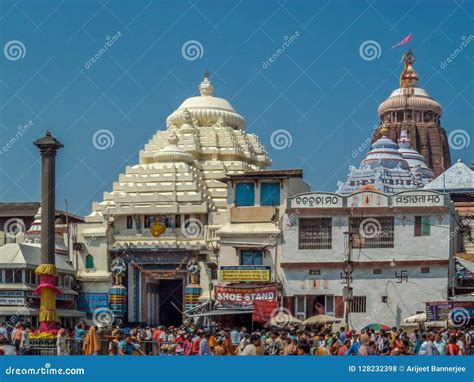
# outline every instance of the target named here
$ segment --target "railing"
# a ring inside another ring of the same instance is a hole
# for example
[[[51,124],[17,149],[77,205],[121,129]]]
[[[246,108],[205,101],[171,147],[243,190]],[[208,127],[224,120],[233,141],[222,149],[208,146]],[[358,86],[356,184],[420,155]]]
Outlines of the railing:
[[[163,354],[172,355],[180,355],[179,349],[181,348],[177,343],[169,342],[160,342],[160,344],[155,341],[139,341],[140,349],[147,355],[159,355]],[[43,356],[50,355],[57,355],[57,347],[55,339],[32,339],[30,342],[30,349],[23,354],[28,355],[39,355]],[[83,355],[83,341],[79,341],[72,339],[68,339],[67,342],[68,355]],[[109,355],[109,341],[105,339],[100,339],[101,348],[98,355]]]

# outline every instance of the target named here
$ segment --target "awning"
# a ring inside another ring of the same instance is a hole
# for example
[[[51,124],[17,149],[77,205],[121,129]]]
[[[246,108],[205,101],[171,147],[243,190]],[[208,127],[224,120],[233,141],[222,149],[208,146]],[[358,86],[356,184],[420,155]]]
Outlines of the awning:
[[[28,308],[21,305],[19,306],[0,306],[0,315],[8,315],[29,316],[39,316],[39,308]],[[85,313],[77,310],[67,309],[57,309],[57,314],[61,317],[86,317]]]
[[[469,261],[462,259],[461,258],[457,256],[456,259],[460,264],[470,272],[473,272],[474,274],[474,262]]]
[[[190,317],[197,317],[214,316],[231,315],[248,314],[252,314],[253,310],[235,310],[227,309],[229,310],[223,309],[216,309],[207,312],[199,313],[194,315],[190,315]]]

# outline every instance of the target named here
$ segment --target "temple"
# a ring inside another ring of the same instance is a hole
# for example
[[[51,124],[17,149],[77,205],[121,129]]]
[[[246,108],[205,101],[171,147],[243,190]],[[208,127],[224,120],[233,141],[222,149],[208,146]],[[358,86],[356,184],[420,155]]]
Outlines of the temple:
[[[79,302],[80,308],[90,314],[99,303],[96,299],[107,299],[109,295],[114,314],[120,317],[127,311],[126,320],[173,325],[180,324],[184,308],[196,305],[200,297],[209,299],[209,284],[217,269],[218,238],[216,232],[227,220],[227,184],[221,180],[229,175],[241,174],[247,171],[263,169],[272,163],[256,135],[245,133],[245,121],[226,100],[213,96],[213,86],[207,73],[199,86],[200,95],[186,99],[167,119],[167,129],[156,133],[140,152],[138,164],[128,167],[114,184],[111,192],[105,192],[103,201],[93,204],[92,213],[85,218],[86,223],[78,226],[75,255],[79,267],[78,278],[82,283],[84,291]],[[126,269],[117,268],[124,287],[131,291],[126,302],[122,296],[128,293],[120,288],[117,281],[110,291],[111,270],[108,265],[117,258],[122,259]]]
[[[380,127],[373,133],[372,142],[376,142],[383,135],[381,130],[384,128],[388,129],[387,137],[395,141],[399,139],[402,131],[406,130],[411,138],[412,147],[422,154],[428,167],[434,171],[436,177],[452,165],[446,133],[441,124],[442,106],[429,95],[426,90],[418,87],[418,75],[414,68],[415,56],[410,49],[403,57],[404,67],[400,79],[400,87],[392,92],[386,100],[379,105],[378,112],[380,119]]]
[[[414,149],[410,148],[410,140],[408,131],[402,130],[398,145],[394,141],[387,137],[388,129],[384,129],[382,137],[372,144],[371,149],[358,168],[350,165],[350,172],[346,182],[338,182],[338,188],[337,193],[345,195],[349,195],[364,186],[371,186],[385,193],[391,194],[406,190],[422,188],[433,179],[433,171],[426,164],[422,155]]]

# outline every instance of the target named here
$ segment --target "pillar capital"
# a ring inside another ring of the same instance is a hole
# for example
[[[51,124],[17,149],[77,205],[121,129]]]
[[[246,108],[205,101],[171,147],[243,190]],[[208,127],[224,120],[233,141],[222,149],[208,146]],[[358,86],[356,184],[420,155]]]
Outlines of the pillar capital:
[[[60,148],[64,147],[60,141],[53,137],[49,129],[47,129],[44,137],[37,139],[34,143],[40,150],[42,156],[55,156],[57,152]]]

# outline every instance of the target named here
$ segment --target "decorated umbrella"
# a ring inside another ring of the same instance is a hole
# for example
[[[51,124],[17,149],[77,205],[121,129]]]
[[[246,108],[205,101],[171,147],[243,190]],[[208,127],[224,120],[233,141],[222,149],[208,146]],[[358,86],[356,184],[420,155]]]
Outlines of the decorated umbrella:
[[[301,324],[301,320],[298,319],[293,316],[288,312],[282,312],[284,311],[280,312],[274,316],[269,320],[269,325],[271,326],[286,327],[284,326],[296,325]]]
[[[418,323],[425,322],[427,319],[426,313],[419,313],[404,319],[405,324],[406,323]]]
[[[304,321],[303,322],[304,325],[313,325],[326,324],[330,324],[334,323],[341,322],[341,320],[329,315],[328,315],[321,314],[310,317]]]
[[[382,330],[387,331],[391,330],[391,327],[378,323],[375,323],[367,325],[364,329],[370,330],[372,329],[378,331]]]

